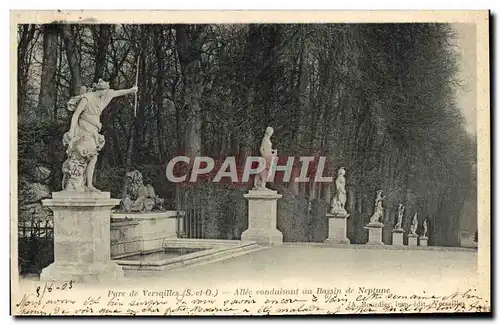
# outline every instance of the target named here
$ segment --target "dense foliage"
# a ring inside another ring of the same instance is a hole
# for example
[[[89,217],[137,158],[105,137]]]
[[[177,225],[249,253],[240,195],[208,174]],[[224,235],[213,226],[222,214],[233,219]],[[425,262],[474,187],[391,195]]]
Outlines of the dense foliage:
[[[466,197],[475,186],[475,141],[464,129],[464,120],[454,98],[455,87],[459,87],[452,27],[446,24],[272,24],[206,25],[21,25],[18,34],[18,96],[20,177],[29,181],[32,167],[42,165],[52,170],[50,183],[51,190],[60,190],[60,166],[65,157],[60,137],[68,129],[70,114],[65,110],[66,101],[82,85],[90,85],[99,78],[109,80],[112,88],[128,88],[134,85],[139,61],[137,117],[133,115],[133,95],[115,100],[104,113],[102,120],[106,143],[98,162],[97,186],[120,196],[126,169],[137,168],[147,175],[158,193],[168,198],[175,209],[175,186],[164,178],[165,163],[179,153],[217,157],[254,155],[265,128],[269,125],[275,128],[274,144],[282,156],[326,155],[333,169],[343,166],[347,169],[349,224],[349,236],[353,242],[363,242],[367,234],[363,228],[372,212],[376,189],[382,189],[386,195],[385,240],[389,238],[399,202],[406,205],[405,229],[409,229],[410,217],[417,211],[421,225],[428,217],[431,244],[458,245],[459,215]],[[285,195],[279,207],[279,226],[291,241],[324,240],[324,212],[333,190],[324,184],[278,183],[274,185]],[[204,206],[215,237],[237,238],[246,225],[246,206],[239,189],[232,191],[234,184],[226,184],[199,192],[210,198]]]

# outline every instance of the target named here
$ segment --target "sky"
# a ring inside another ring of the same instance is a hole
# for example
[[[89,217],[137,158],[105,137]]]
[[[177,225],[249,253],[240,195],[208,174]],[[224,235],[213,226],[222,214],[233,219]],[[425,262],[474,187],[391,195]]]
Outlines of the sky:
[[[458,103],[467,121],[466,127],[468,132],[475,135],[476,133],[476,109],[477,105],[476,94],[476,41],[476,29],[475,24],[456,23],[458,24],[452,24],[457,33],[456,43],[459,56],[459,68],[460,70],[458,76],[464,84],[464,86],[458,89],[456,94]]]

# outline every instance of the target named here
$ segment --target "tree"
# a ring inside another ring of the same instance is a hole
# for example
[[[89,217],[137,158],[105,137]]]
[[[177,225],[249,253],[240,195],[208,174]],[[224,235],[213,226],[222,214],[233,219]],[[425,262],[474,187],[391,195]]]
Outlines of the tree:
[[[17,67],[18,93],[18,97],[17,101],[18,105],[18,109],[21,113],[25,106],[26,89],[28,82],[28,76],[29,70],[31,63],[30,50],[30,46],[32,47],[33,40],[37,29],[36,25],[30,24],[20,25],[18,29],[19,38],[17,52],[17,58],[18,62]]]
[[[430,245],[457,245],[460,222],[458,217],[474,196],[470,189],[476,187],[473,166],[476,157],[474,141],[464,128],[464,120],[454,97],[454,91],[459,85],[456,79],[456,52],[450,44],[454,37],[452,28],[446,24],[395,24],[324,24],[112,25],[24,25],[19,27],[18,48],[18,101],[25,115],[39,116],[37,134],[45,134],[36,145],[23,140],[20,158],[52,164],[55,171],[60,169],[60,157],[45,157],[41,152],[59,151],[60,139],[52,131],[63,132],[70,114],[54,114],[81,85],[90,85],[99,78],[109,79],[113,88],[129,87],[135,83],[139,59],[137,115],[133,114],[133,98],[124,98],[113,102],[102,116],[106,145],[100,155],[97,181],[119,197],[122,188],[124,170],[138,168],[152,180],[160,195],[174,196],[173,186],[164,179],[165,162],[177,154],[197,155],[206,154],[218,158],[233,155],[243,158],[257,153],[257,147],[266,125],[276,129],[273,142],[283,156],[327,156],[332,172],[341,166],[347,169],[348,208],[351,215],[348,226],[352,242],[365,243],[366,233],[363,228],[372,212],[375,191],[381,189],[386,196],[386,224],[393,224],[399,202],[404,203],[408,214],[418,213],[422,224],[424,217],[429,220]],[[329,186],[313,183],[284,183],[278,180],[274,185],[279,191],[290,196],[279,210],[281,222],[286,222],[287,238],[320,241],[322,210],[333,194]],[[213,236],[234,235],[245,223],[244,200],[235,188],[243,190],[251,184],[227,184],[204,184],[199,203],[214,199],[213,205],[203,204],[214,226]],[[32,124],[21,121],[20,138],[30,137],[34,129]],[[234,206],[228,207],[229,201],[218,197],[233,192]],[[33,88],[37,92],[33,101],[29,94]],[[58,174],[54,173],[54,184],[59,183]],[[384,234],[384,241],[391,235],[388,229]]]
[[[43,25],[43,57],[41,78],[40,85],[40,89],[38,106],[39,118],[43,119],[51,116],[51,113],[55,105],[56,89],[56,85],[55,81],[57,64],[57,50],[58,30],[57,25]]]
[[[82,83],[81,79],[80,64],[77,49],[75,43],[74,25],[65,24],[60,26],[61,34],[64,41],[67,59],[71,75],[71,95],[75,95],[79,94]]]
[[[201,132],[202,116],[200,103],[203,90],[203,86],[201,82],[202,71],[201,70],[201,52],[204,41],[204,37],[207,25],[175,25],[176,41],[176,47],[183,78],[184,107],[186,108],[186,130],[185,151],[187,156],[192,157],[201,154]]]

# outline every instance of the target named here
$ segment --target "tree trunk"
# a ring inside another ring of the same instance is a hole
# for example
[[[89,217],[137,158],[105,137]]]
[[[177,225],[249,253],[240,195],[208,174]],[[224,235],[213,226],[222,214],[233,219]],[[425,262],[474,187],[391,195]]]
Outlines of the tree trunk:
[[[137,130],[136,124],[138,123],[134,123],[129,133],[127,149],[125,165],[125,172],[124,179],[122,185],[121,198],[125,197],[127,188],[127,182],[126,173],[130,170],[132,163],[133,150],[135,135],[136,137],[136,128]]]
[[[55,81],[57,65],[57,57],[58,33],[56,25],[43,25],[43,55],[42,68],[39,97],[38,110],[41,120],[52,115],[53,108],[55,104],[56,90],[56,83]]]
[[[306,111],[306,107],[304,91],[306,85],[307,77],[305,70],[305,58],[306,52],[304,38],[302,33],[300,41],[300,48],[298,70],[292,93],[293,103],[293,110],[292,145],[295,145],[299,150],[299,154],[304,154],[303,149],[301,145],[302,137],[303,111]],[[298,184],[295,180],[296,175],[299,171],[295,169],[291,179],[290,188],[291,192],[295,195],[299,194]]]
[[[203,89],[201,82],[202,71],[201,68],[201,53],[202,39],[205,27],[204,25],[175,25],[176,35],[176,45],[183,78],[185,106],[187,115],[185,132],[186,136],[185,147],[186,156],[193,157],[201,154],[201,127],[202,121],[200,100]]]
[[[111,26],[109,25],[99,25],[99,30],[98,34],[95,61],[94,82],[97,82],[99,78],[104,78],[104,76],[106,65],[106,55],[110,40],[110,36]]]
[[[61,73],[57,73],[55,79],[56,87],[54,103],[53,112],[54,119],[57,120],[58,116],[58,110],[59,106],[58,103],[58,95],[59,93],[58,88],[60,85]],[[62,41],[60,37],[58,40],[57,69],[60,70],[62,65],[63,59],[63,54]]]
[[[18,83],[17,88],[17,96],[18,112],[22,112],[24,108],[25,102],[26,91],[26,87],[28,80],[28,75],[29,69],[31,62],[28,61],[29,55],[29,46],[33,40],[36,29],[35,25],[27,24],[19,26],[19,41],[17,51],[17,58],[18,62],[17,67],[17,79]]]
[[[162,160],[165,152],[165,149],[163,143],[163,121],[162,119],[163,103],[165,96],[165,81],[166,77],[165,64],[165,52],[163,46],[165,42],[165,38],[163,34],[163,26],[159,25],[160,26],[156,26],[155,32],[156,38],[156,59],[158,67],[157,70],[157,88],[155,102],[157,111],[156,114],[156,135],[158,143],[159,158]]]
[[[71,75],[71,93],[73,96],[79,94],[82,85],[80,69],[79,56],[76,49],[75,44],[75,37],[72,31],[72,25],[61,25],[61,35],[64,41],[68,63]]]
[[[362,226],[358,222],[358,217],[360,213],[357,208],[357,205],[359,205],[358,193],[355,187],[349,184],[346,189],[347,193],[346,209],[350,216],[347,220],[347,236],[351,241],[351,243],[358,243],[357,233],[356,229]]]

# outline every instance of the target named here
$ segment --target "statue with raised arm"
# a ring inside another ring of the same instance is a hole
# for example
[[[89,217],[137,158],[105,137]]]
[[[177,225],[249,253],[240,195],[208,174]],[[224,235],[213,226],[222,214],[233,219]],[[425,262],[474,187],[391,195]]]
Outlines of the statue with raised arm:
[[[264,170],[260,173],[255,175],[254,182],[254,190],[266,190],[266,183],[268,179],[269,170],[272,164],[273,159],[277,156],[277,149],[273,149],[271,139],[270,139],[274,132],[273,127],[267,127],[259,149],[260,155],[264,158],[265,162],[265,166]]]
[[[395,230],[399,230],[402,229],[402,221],[404,213],[405,208],[404,207],[402,203],[400,203],[399,206],[398,211],[398,215],[397,222],[394,228]]]
[[[416,232],[418,227],[418,224],[417,213],[415,213],[413,218],[412,223],[410,227],[410,234],[408,235],[417,236]]]
[[[337,213],[348,213],[345,209],[345,205],[347,198],[345,186],[346,182],[345,177],[346,172],[344,167],[340,167],[337,174],[336,183],[335,181],[336,187],[336,191],[335,195],[332,200],[330,213],[334,214]]]
[[[370,223],[381,223],[380,220],[383,216],[383,200],[386,198],[382,196],[382,192],[381,190],[377,190],[377,195],[375,200],[374,211],[374,212],[370,219]]]
[[[80,94],[70,99],[67,104],[67,109],[73,113],[69,131],[64,134],[63,139],[63,143],[67,148],[66,152],[67,158],[62,167],[63,175],[62,187],[64,191],[72,191],[83,192],[88,191],[101,192],[93,186],[93,177],[99,151],[103,148],[105,141],[104,137],[100,132],[102,127],[100,119],[101,114],[113,98],[137,92],[138,88],[134,87],[122,90],[114,90],[109,88],[109,83],[100,79],[94,86],[92,91],[87,91],[86,87],[81,88]]]

